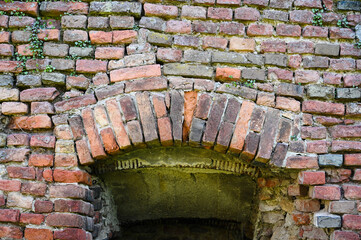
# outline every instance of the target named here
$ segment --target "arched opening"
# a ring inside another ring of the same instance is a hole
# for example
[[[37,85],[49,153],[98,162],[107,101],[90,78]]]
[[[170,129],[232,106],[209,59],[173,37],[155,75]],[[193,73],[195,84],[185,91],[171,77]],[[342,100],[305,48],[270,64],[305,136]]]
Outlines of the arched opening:
[[[209,150],[187,147],[155,148],[139,150],[109,159],[93,167],[103,183],[115,206],[113,212],[120,224],[120,231],[114,235],[113,239],[212,239],[252,239],[257,215],[257,186],[255,178],[259,173],[258,169],[242,162],[237,158]]]

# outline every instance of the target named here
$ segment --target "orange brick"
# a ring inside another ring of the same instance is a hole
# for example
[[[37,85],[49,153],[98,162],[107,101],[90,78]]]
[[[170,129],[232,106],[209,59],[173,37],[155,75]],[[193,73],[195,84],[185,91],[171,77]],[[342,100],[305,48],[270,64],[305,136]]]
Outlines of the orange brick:
[[[89,34],[90,40],[92,44],[105,44],[112,43],[113,38],[113,34],[112,32],[96,31],[90,31]]]
[[[59,41],[60,37],[60,30],[56,29],[39,29],[38,37],[40,40],[47,41]]]
[[[160,139],[162,146],[171,146],[173,143],[172,132],[172,128],[171,123],[169,117],[166,117],[158,119],[158,126]]]
[[[113,43],[116,44],[121,44],[132,43],[137,37],[137,32],[133,30],[124,30],[122,31],[113,31]]]
[[[111,71],[110,74],[110,78],[111,82],[115,82],[134,79],[140,78],[161,76],[161,72],[160,65],[156,64],[158,65],[150,65],[137,67],[120,69]]]
[[[115,137],[113,132],[111,128],[109,126],[108,128],[102,129],[100,132],[101,137],[103,141],[104,147],[107,153],[112,154],[119,152],[119,146],[117,145]]]
[[[53,166],[53,164],[54,156],[49,154],[31,154],[29,158],[29,166],[42,167],[49,167]]]
[[[26,228],[24,234],[25,232],[25,239],[30,240],[40,240],[38,239],[47,240],[52,240],[53,238],[53,233],[51,230],[47,229],[40,229],[30,228]]]
[[[78,170],[74,171],[65,170],[59,169],[55,169],[53,173],[54,181],[58,182],[69,183],[82,183],[87,185],[91,185],[91,176],[87,173],[83,171]]]
[[[185,143],[188,139],[188,137],[190,130],[193,117],[197,103],[197,92],[193,91],[189,91],[191,92],[185,92],[184,95],[184,112],[183,131],[183,140]],[[154,102],[154,97],[153,99],[153,104]]]
[[[232,37],[230,41],[229,49],[231,50],[238,51],[251,51],[251,52],[255,50],[255,48],[256,44],[254,39],[249,39],[234,37]]]
[[[222,81],[235,81],[240,80],[241,76],[241,70],[233,68],[217,68],[216,71],[216,79]]]

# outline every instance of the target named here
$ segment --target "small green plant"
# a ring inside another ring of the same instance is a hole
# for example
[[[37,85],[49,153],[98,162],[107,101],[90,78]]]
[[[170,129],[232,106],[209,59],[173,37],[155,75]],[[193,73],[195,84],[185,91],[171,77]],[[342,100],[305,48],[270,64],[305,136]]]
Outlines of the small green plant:
[[[357,41],[359,42],[356,42],[354,46],[355,46],[355,48],[361,49],[361,40]]]
[[[72,55],[66,57],[66,59],[73,60],[77,60],[81,58],[81,57],[76,54],[72,54]]]
[[[298,139],[297,135],[292,135],[291,138],[292,141],[297,141]]]
[[[251,88],[254,88],[255,80],[252,80],[248,79],[245,83],[244,81],[244,86]]]
[[[47,65],[44,70],[44,72],[46,72],[50,73],[54,71],[55,69],[55,67],[51,65]]]
[[[91,42],[89,41],[77,41],[73,44],[75,44],[75,46],[82,48],[86,48],[91,47]]]
[[[323,26],[322,14],[324,11],[323,9],[319,10],[321,9],[312,9],[313,15],[314,13],[312,23],[315,26]]]
[[[133,30],[138,31],[140,29],[139,25],[135,24],[134,23]]]
[[[349,24],[346,17],[342,18],[344,19],[338,20],[337,25],[339,28],[349,28]]]

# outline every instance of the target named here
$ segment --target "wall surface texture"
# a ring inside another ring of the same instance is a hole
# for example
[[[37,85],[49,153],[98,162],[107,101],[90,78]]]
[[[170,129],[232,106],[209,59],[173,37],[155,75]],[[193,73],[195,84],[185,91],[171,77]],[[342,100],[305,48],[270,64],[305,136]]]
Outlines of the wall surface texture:
[[[213,169],[251,176],[257,184],[258,214],[255,220],[254,239],[314,239],[359,240],[361,230],[361,59],[361,2],[328,0],[198,0],[84,1],[0,1],[0,239],[105,239],[119,228],[111,220],[111,201],[104,195],[108,190],[97,180],[103,172],[146,166],[122,156],[141,149],[192,148],[224,156],[225,160],[213,160],[208,163],[190,162],[176,165]]]

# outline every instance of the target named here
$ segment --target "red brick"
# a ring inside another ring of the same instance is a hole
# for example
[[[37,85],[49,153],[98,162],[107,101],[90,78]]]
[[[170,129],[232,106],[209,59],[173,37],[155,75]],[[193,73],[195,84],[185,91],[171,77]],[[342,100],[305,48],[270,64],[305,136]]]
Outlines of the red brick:
[[[309,214],[299,213],[294,213],[293,212],[292,217],[296,225],[308,225],[310,222],[310,216]]]
[[[89,3],[79,2],[63,2],[59,1],[57,2],[50,2],[46,4],[45,9],[42,9],[42,14],[45,14],[51,16],[56,16],[63,15],[65,12],[71,14],[88,14],[89,7]]]
[[[358,141],[332,141],[332,146],[331,150],[332,152],[345,151],[360,151],[361,149],[361,143]]]
[[[273,93],[260,92],[257,96],[257,102],[255,102],[259,105],[267,106],[271,107],[275,107],[275,94]]]
[[[1,16],[0,17],[0,27],[7,28],[8,28],[8,26],[9,16],[3,15]]]
[[[216,34],[217,32],[217,28],[219,24],[214,22],[208,21],[193,21],[192,26],[193,24],[193,31],[199,33],[211,33]]]
[[[274,30],[272,25],[270,24],[261,24],[253,23],[249,25],[247,29],[247,35],[250,36],[272,36],[273,34],[273,30]]]
[[[97,47],[95,53],[95,58],[98,59],[113,59],[118,60],[124,57],[124,48],[116,47]]]
[[[299,156],[291,156],[287,158],[286,167],[287,168],[295,169],[314,168],[318,168],[318,159],[317,157]]]
[[[106,154],[103,148],[98,131],[95,125],[94,117],[93,117],[91,109],[87,108],[89,109],[83,109],[82,114],[84,125],[85,130],[88,136],[88,138],[90,145],[92,156],[95,158],[102,158],[106,156]]]
[[[260,17],[260,12],[256,9],[255,8],[241,7],[243,8],[239,8],[235,9],[235,13],[234,18],[238,20],[253,21],[258,21]]]
[[[325,84],[328,84],[337,85],[341,84],[341,80],[342,76],[341,74],[331,73],[325,72],[323,75],[323,80]]]
[[[56,142],[55,136],[43,135],[33,135],[31,138],[30,142],[30,146],[35,147],[50,148],[54,148],[55,146],[55,140]]]
[[[313,17],[314,14],[310,11],[306,10],[293,10],[295,11],[291,11],[290,14],[289,19],[290,17],[290,22],[297,23],[308,24],[312,23]]]
[[[86,232],[82,229],[70,228],[66,228],[66,229],[55,231],[54,232],[54,237],[55,239],[66,240],[87,240]]]
[[[294,5],[294,6],[301,7],[316,8],[320,8],[318,9],[322,8],[321,0],[295,0]]]
[[[227,48],[228,40],[224,38],[222,38],[206,36],[203,40],[203,46],[202,44],[203,49],[212,48],[222,49],[226,49]]]
[[[48,213],[53,211],[53,203],[50,201],[48,201],[36,200],[34,204],[34,206],[35,212],[40,213]]]
[[[330,68],[337,71],[342,70],[354,70],[356,67],[356,61],[353,59],[348,58],[345,58],[341,59],[330,59]]]
[[[89,203],[79,200],[66,200],[60,199],[54,201],[54,210],[57,212],[67,212],[78,213],[82,214],[87,215],[91,214],[92,210],[92,205]]]
[[[290,55],[288,61],[288,65],[289,67],[298,69],[300,67],[302,60],[302,56],[300,55]]]
[[[308,141],[307,144],[307,152],[310,153],[317,153],[319,154],[324,153],[328,153],[328,148],[331,144],[329,142],[325,141],[311,141],[313,142]]]
[[[83,217],[79,215],[67,213],[51,213],[53,214],[49,214],[46,219],[46,223],[48,226],[57,227],[68,227],[83,228],[85,225]]]
[[[19,73],[22,71],[22,67],[18,67],[18,63],[19,64],[21,63],[17,61],[0,61],[0,72],[4,72]]]
[[[357,185],[344,184],[342,187],[344,192],[344,197],[349,200],[360,200],[361,198],[361,186]]]
[[[212,19],[221,20],[232,20],[233,14],[233,13],[232,9],[224,8],[218,8],[210,7],[208,8],[208,12],[207,14],[208,18]]]
[[[151,16],[166,17],[164,18],[171,17],[177,17],[178,15],[178,8],[175,6],[161,5],[157,4],[145,3],[143,7],[144,7],[144,11],[146,16]]]
[[[206,17],[206,8],[197,6],[188,6],[186,5],[182,7],[182,12],[181,16],[185,18],[194,19],[205,19]]]
[[[122,116],[119,109],[118,104],[115,100],[111,99],[113,100],[109,100],[106,102],[106,106],[109,118],[112,124],[115,135],[118,145],[120,149],[124,149],[128,148],[131,144],[128,136],[123,123],[123,122],[119,120],[122,119]]]
[[[24,236],[26,240],[36,240],[40,239],[45,240],[52,240],[53,238],[53,233],[51,230],[47,229],[40,229],[30,228],[26,228],[24,232]]]
[[[331,134],[333,138],[347,138],[360,137],[361,135],[361,127],[360,125],[354,126],[356,125],[348,126],[342,125],[338,125],[331,128]]]
[[[40,40],[47,41],[59,41],[60,37],[60,30],[56,29],[39,29],[39,33],[37,35]]]
[[[340,200],[341,198],[341,190],[339,186],[335,185],[326,185],[322,186],[315,186],[313,189],[312,194],[312,198],[320,199],[325,200]]]
[[[106,72],[107,70],[107,63],[106,61],[94,60],[77,60],[76,63],[76,71],[82,73],[91,73]]]
[[[342,28],[334,27],[330,27],[330,39],[354,39],[355,37],[355,33],[352,29],[348,28]]]
[[[10,33],[8,32],[0,31],[0,43],[9,43],[10,41]]]
[[[23,182],[21,188],[21,192],[23,193],[40,196],[44,196],[46,191],[47,187],[45,183],[37,182]]]
[[[163,117],[165,118],[160,118],[157,120],[158,124],[159,135],[162,146],[169,146],[173,145],[172,128],[171,124],[170,119],[169,117]]]
[[[301,130],[301,138],[304,139],[308,138],[315,139],[322,139],[326,138],[327,132],[325,127],[302,127]]]
[[[328,36],[328,29],[327,27],[311,26],[307,26],[303,28],[303,32],[302,33],[303,37],[314,37],[327,38]]]
[[[16,180],[0,180],[0,190],[5,191],[16,191],[14,192],[20,191],[21,183],[20,181]]]
[[[248,124],[250,120],[255,104],[251,102],[245,101],[242,102],[241,108],[238,115],[243,117],[240,118],[239,117],[235,126],[234,133],[231,141],[229,150],[232,152],[236,153],[240,153],[242,151],[247,133],[248,129]]]
[[[54,104],[55,109],[57,113],[68,111],[73,109],[77,109],[96,103],[96,100],[93,94],[87,94],[81,96],[72,98],[68,100],[61,101]]]
[[[303,112],[312,113],[322,114],[339,115],[344,115],[345,109],[345,108],[344,104],[338,103],[331,103],[327,102],[315,101],[307,100],[302,103],[302,110]]]
[[[192,27],[191,23],[185,21],[171,20],[169,21],[167,21],[166,28],[166,32],[175,33],[191,33],[192,31]]]
[[[30,179],[35,179],[35,169],[32,167],[21,167],[9,166],[8,165],[7,170],[9,177],[14,178]]]
[[[49,88],[36,88],[24,90],[20,92],[20,99],[22,102],[45,101],[52,101],[60,94],[57,90],[56,88],[51,87]]]
[[[361,169],[355,169],[353,179],[355,181],[361,181]]]
[[[113,32],[95,31],[90,31],[89,33],[89,37],[92,44],[107,44],[112,43],[113,39]]]
[[[23,12],[30,15],[35,16],[37,16],[38,12],[39,4],[36,2],[3,2],[0,6],[0,11],[10,12],[13,11]]]
[[[319,200],[311,199],[296,199],[294,202],[294,203],[296,210],[303,212],[315,212],[320,210],[320,204]]]
[[[30,224],[39,225],[43,223],[45,218],[44,215],[40,214],[24,213],[23,212],[20,216],[20,223],[26,224]]]
[[[314,44],[313,42],[305,41],[297,41],[295,42],[291,42],[287,43],[288,54],[289,53],[314,53]]]
[[[13,56],[14,52],[14,48],[13,45],[7,44],[0,44],[0,56]],[[23,55],[25,55],[24,53]]]
[[[0,222],[12,222],[14,223],[19,222],[20,212],[19,210],[11,209],[0,209]]]
[[[273,80],[281,80],[292,81],[293,77],[293,72],[288,70],[277,68],[268,68],[268,79]]]
[[[8,238],[15,239],[23,239],[23,232],[21,228],[20,227],[6,226],[0,226],[0,238],[4,238],[4,239]]]
[[[59,153],[55,155],[55,159],[54,164],[55,167],[73,167],[78,165],[77,162],[77,158],[75,154],[63,154]]]
[[[313,171],[315,172],[307,171],[302,171],[304,172],[300,172],[298,176],[298,182],[299,184],[308,185],[321,185],[326,183],[325,172],[323,171]]]
[[[110,78],[111,82],[115,82],[140,78],[149,77],[157,77],[161,75],[160,65],[156,64],[158,65],[150,65],[137,67],[120,69],[111,71],[110,74]]]
[[[157,53],[157,60],[159,60],[165,62],[180,62],[182,57],[182,51],[180,50],[168,48],[158,48]]]
[[[29,135],[27,134],[11,134],[7,136],[7,145],[10,146],[29,146]]]
[[[344,165],[349,166],[361,166],[361,154],[345,154],[344,157]]]
[[[261,46],[261,52],[286,52],[286,43],[285,41],[275,40],[265,40],[267,41],[262,41]]]
[[[197,103],[198,94],[194,91],[184,92],[184,114],[183,129],[182,134],[183,138],[183,142],[187,142],[188,140],[189,135],[193,118],[193,117]],[[159,116],[160,115],[166,116],[166,111],[164,103],[164,101],[162,98],[158,98],[158,105],[162,107],[158,107],[158,109],[161,109]],[[157,98],[153,97],[153,101],[154,107],[156,104],[154,100]],[[156,108],[155,106],[154,108],[156,113],[157,113]],[[158,114],[156,114],[158,118],[159,118]]]
[[[241,2],[241,0],[217,0],[217,4],[222,5],[237,5],[239,6]]]
[[[281,97],[277,97],[276,100],[276,108],[286,110],[297,112],[301,111],[300,110],[300,102],[292,98]]]
[[[48,102],[32,102],[31,105],[31,114],[54,114],[55,112],[52,104]]]
[[[219,28],[219,32],[224,34],[231,35],[236,35],[243,36],[245,32],[245,28],[244,24],[235,22],[221,22]]]
[[[354,215],[346,214],[342,216],[343,219],[342,224],[343,228],[355,230],[361,230],[361,215]],[[346,240],[350,240],[352,239],[348,239]]]
[[[360,236],[356,233],[355,232],[343,231],[334,231],[333,235],[332,236],[332,240],[359,240]]]
[[[164,77],[149,77],[151,78],[147,78],[137,79],[130,82],[127,82],[126,85],[125,92],[141,91],[156,90],[163,90],[167,88],[167,79]]]
[[[127,44],[131,43],[136,40],[137,36],[137,32],[133,30],[123,30],[121,31],[113,31],[113,44]]]
[[[354,44],[341,43],[340,46],[340,56],[348,56],[361,57],[361,49],[357,48],[355,48]]]
[[[361,85],[361,74],[355,74],[353,75],[348,75],[344,76],[344,86],[347,87],[356,87],[360,85]]]
[[[254,39],[249,39],[234,37],[232,37],[229,44],[229,48],[230,50],[239,51],[248,51],[252,52],[255,50],[256,44]]]
[[[202,119],[206,119],[208,116],[209,111],[212,101],[212,99],[210,95],[206,94],[201,94],[203,95],[200,95],[197,105],[196,111],[195,113],[195,117]]]
[[[216,80],[218,80],[224,82],[235,81],[239,81],[241,77],[241,70],[233,68],[216,68]]]
[[[109,126],[108,128],[102,129],[100,132],[101,137],[103,141],[103,144],[105,149],[108,154],[114,154],[118,152],[119,152],[119,146],[117,145],[115,137],[113,132],[111,128]]]
[[[91,176],[87,173],[83,171],[77,170],[79,171],[72,171],[57,169],[55,169],[53,174],[54,178],[54,181],[58,182],[69,183],[82,183],[87,185],[91,185]]]
[[[311,70],[301,71],[303,70],[297,70],[295,73],[295,82],[298,83],[317,83],[320,77],[319,73],[317,71]]]

